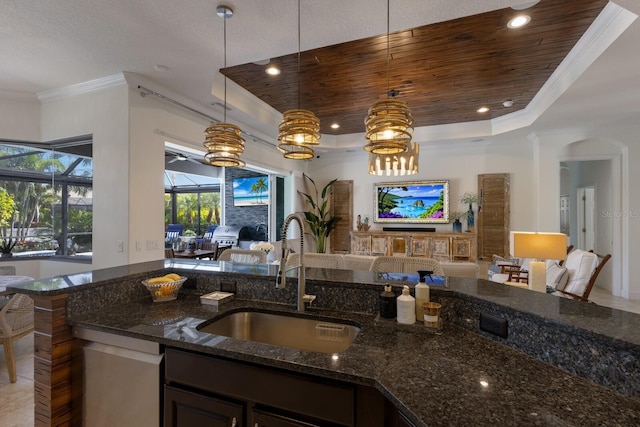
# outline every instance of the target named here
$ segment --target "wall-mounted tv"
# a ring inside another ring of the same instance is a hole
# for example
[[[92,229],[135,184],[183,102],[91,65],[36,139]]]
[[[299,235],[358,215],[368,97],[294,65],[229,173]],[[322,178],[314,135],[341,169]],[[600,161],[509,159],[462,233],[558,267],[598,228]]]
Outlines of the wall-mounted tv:
[[[378,183],[374,185],[374,222],[385,223],[449,223],[449,181],[443,180],[427,180],[425,181],[386,183]]]
[[[233,193],[233,202],[234,206],[248,206],[269,205],[269,178],[266,176],[244,177],[237,177],[232,179]]]

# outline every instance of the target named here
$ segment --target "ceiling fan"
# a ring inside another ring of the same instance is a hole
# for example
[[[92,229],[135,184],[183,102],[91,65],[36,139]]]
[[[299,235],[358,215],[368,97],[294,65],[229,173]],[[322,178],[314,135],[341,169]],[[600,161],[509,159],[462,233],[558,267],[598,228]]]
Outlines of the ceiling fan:
[[[201,162],[183,153],[177,152],[172,152],[166,151],[165,154],[166,157],[171,157],[171,160],[168,161],[169,164],[179,161],[187,161],[198,164],[202,164]]]

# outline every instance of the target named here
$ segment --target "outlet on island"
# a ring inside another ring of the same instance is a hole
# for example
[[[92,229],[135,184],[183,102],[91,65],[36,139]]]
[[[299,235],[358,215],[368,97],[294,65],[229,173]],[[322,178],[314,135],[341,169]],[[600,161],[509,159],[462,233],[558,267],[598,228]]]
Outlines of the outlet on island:
[[[480,313],[479,326],[480,330],[487,332],[505,339],[508,337],[508,320],[492,315],[485,313]]]

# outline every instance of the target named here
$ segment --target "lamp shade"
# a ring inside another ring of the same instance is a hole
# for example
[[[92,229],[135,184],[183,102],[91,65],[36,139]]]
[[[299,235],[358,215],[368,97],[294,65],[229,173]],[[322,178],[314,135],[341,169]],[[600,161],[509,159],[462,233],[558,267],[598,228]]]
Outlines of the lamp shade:
[[[545,233],[512,231],[510,234],[510,251],[513,256],[524,258],[563,260],[566,259],[567,236],[562,233]]]

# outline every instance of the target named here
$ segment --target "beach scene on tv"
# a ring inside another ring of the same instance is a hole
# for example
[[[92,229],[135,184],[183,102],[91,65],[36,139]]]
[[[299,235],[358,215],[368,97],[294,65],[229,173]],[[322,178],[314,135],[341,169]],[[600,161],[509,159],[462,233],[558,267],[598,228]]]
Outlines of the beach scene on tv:
[[[426,222],[437,222],[445,220],[445,189],[446,183],[439,183],[437,184],[427,184],[385,185],[377,186],[377,218],[382,220],[391,219],[423,220]]]
[[[233,188],[233,200],[234,206],[246,206],[265,205],[269,203],[269,199],[268,176],[257,176],[259,177],[234,178],[232,182]]]

